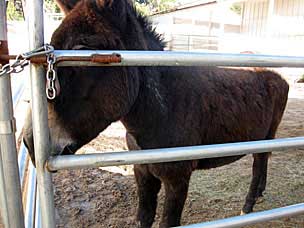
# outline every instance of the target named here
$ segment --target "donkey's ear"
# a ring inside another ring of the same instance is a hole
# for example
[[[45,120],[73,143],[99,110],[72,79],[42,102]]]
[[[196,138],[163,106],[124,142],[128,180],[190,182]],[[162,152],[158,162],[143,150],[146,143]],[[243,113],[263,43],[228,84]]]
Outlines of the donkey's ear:
[[[102,9],[111,8],[114,2],[115,1],[116,3],[116,0],[100,0],[96,0],[96,3],[98,7]]]
[[[60,9],[65,13],[63,14],[68,14],[74,7],[79,1],[82,1],[80,0],[55,0],[57,5],[58,5]]]
[[[106,9],[104,10],[111,9],[114,11],[116,10],[119,11],[125,11],[127,6],[132,4],[131,0],[95,0],[97,6],[101,9]]]
[[[126,0],[95,0],[97,6],[103,13],[107,18],[107,20],[111,21],[113,23],[118,27],[122,29],[125,29],[126,24],[127,20],[127,10],[129,2]]]

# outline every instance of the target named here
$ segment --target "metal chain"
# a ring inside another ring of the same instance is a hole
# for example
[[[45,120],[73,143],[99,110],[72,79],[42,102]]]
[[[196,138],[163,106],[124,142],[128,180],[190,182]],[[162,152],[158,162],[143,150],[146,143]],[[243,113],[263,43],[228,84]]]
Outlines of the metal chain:
[[[21,54],[17,56],[13,63],[10,63],[6,64],[0,68],[0,77],[10,73],[19,73],[24,70],[24,67],[28,65],[31,58],[35,56],[47,55],[51,53],[53,53],[54,49],[53,46],[49,45],[50,44],[45,44],[45,45],[34,50],[26,53]]]
[[[24,67],[28,65],[29,64],[28,60],[23,58],[22,55],[18,55],[13,63],[10,64],[10,63],[4,65],[0,70],[0,77],[4,75],[4,74],[17,73],[18,73],[24,70]]]
[[[47,59],[47,62],[48,66],[46,74],[46,94],[48,99],[51,100],[55,99],[58,94],[59,91],[57,91],[56,84],[57,77],[56,76],[56,71],[54,68],[54,64],[56,63],[56,59],[54,53],[54,47],[48,44],[45,44],[45,45],[34,50],[29,52],[18,55],[13,63],[9,63],[4,65],[0,70],[0,77],[6,74],[13,73],[18,73],[24,70],[24,67],[28,65],[31,57],[46,55]]]
[[[56,72],[54,68],[54,65],[56,61],[55,55],[53,53],[49,53],[47,56],[48,70],[47,68],[46,79],[47,80],[46,87],[46,94],[48,99],[51,100],[55,99],[57,95],[58,90],[57,92],[55,81],[56,81]]]

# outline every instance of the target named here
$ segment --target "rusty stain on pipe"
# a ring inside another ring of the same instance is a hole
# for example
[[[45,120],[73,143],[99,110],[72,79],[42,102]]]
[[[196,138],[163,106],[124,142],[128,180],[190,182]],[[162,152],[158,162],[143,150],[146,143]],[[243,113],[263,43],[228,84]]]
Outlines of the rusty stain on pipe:
[[[0,56],[4,55],[8,55],[8,42],[5,40],[0,40]],[[9,60],[0,58],[0,64],[4,65],[7,64]]]
[[[94,54],[90,56],[81,56],[83,57],[77,56],[71,56],[67,57],[65,56],[56,58],[56,63],[66,61],[86,61],[90,62],[107,64],[114,63],[120,63],[121,61],[121,55],[117,53],[112,53],[114,54],[103,54],[105,55],[98,54]],[[30,63],[40,64],[46,64],[48,59],[44,56],[37,56],[30,58]],[[0,52],[0,63],[6,63],[10,60],[14,60],[18,56],[14,55],[1,54],[5,52]]]

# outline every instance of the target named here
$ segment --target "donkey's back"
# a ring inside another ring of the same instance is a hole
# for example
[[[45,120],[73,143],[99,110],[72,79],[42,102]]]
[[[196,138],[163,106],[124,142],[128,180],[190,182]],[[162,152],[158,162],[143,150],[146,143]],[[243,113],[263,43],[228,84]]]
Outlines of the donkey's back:
[[[264,69],[247,70],[239,69],[208,67],[178,67],[176,68],[167,68],[163,74],[168,75],[162,78],[161,83],[165,89],[164,95],[171,118],[166,119],[166,125],[173,130],[167,132],[168,140],[174,140],[171,138],[177,138],[176,145],[210,144],[235,142],[266,139],[273,138],[284,111],[287,100],[289,87],[286,81],[277,73]]]

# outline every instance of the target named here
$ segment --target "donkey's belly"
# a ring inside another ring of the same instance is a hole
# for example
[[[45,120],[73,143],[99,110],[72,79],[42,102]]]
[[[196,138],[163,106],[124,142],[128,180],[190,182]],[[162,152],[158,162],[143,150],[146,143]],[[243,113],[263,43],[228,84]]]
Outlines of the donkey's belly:
[[[236,156],[231,156],[216,158],[212,158],[202,159],[198,160],[198,164],[195,169],[209,169],[218,167],[226,165],[234,162],[245,156],[246,155],[240,155]],[[136,140],[134,136],[131,134],[127,132],[126,137],[126,139],[129,150],[141,150],[141,147],[138,145]]]
[[[226,165],[234,162],[245,156],[246,155],[239,155],[237,156],[232,156],[217,158],[213,158],[201,159],[198,164],[197,169],[209,169],[218,167]]]

